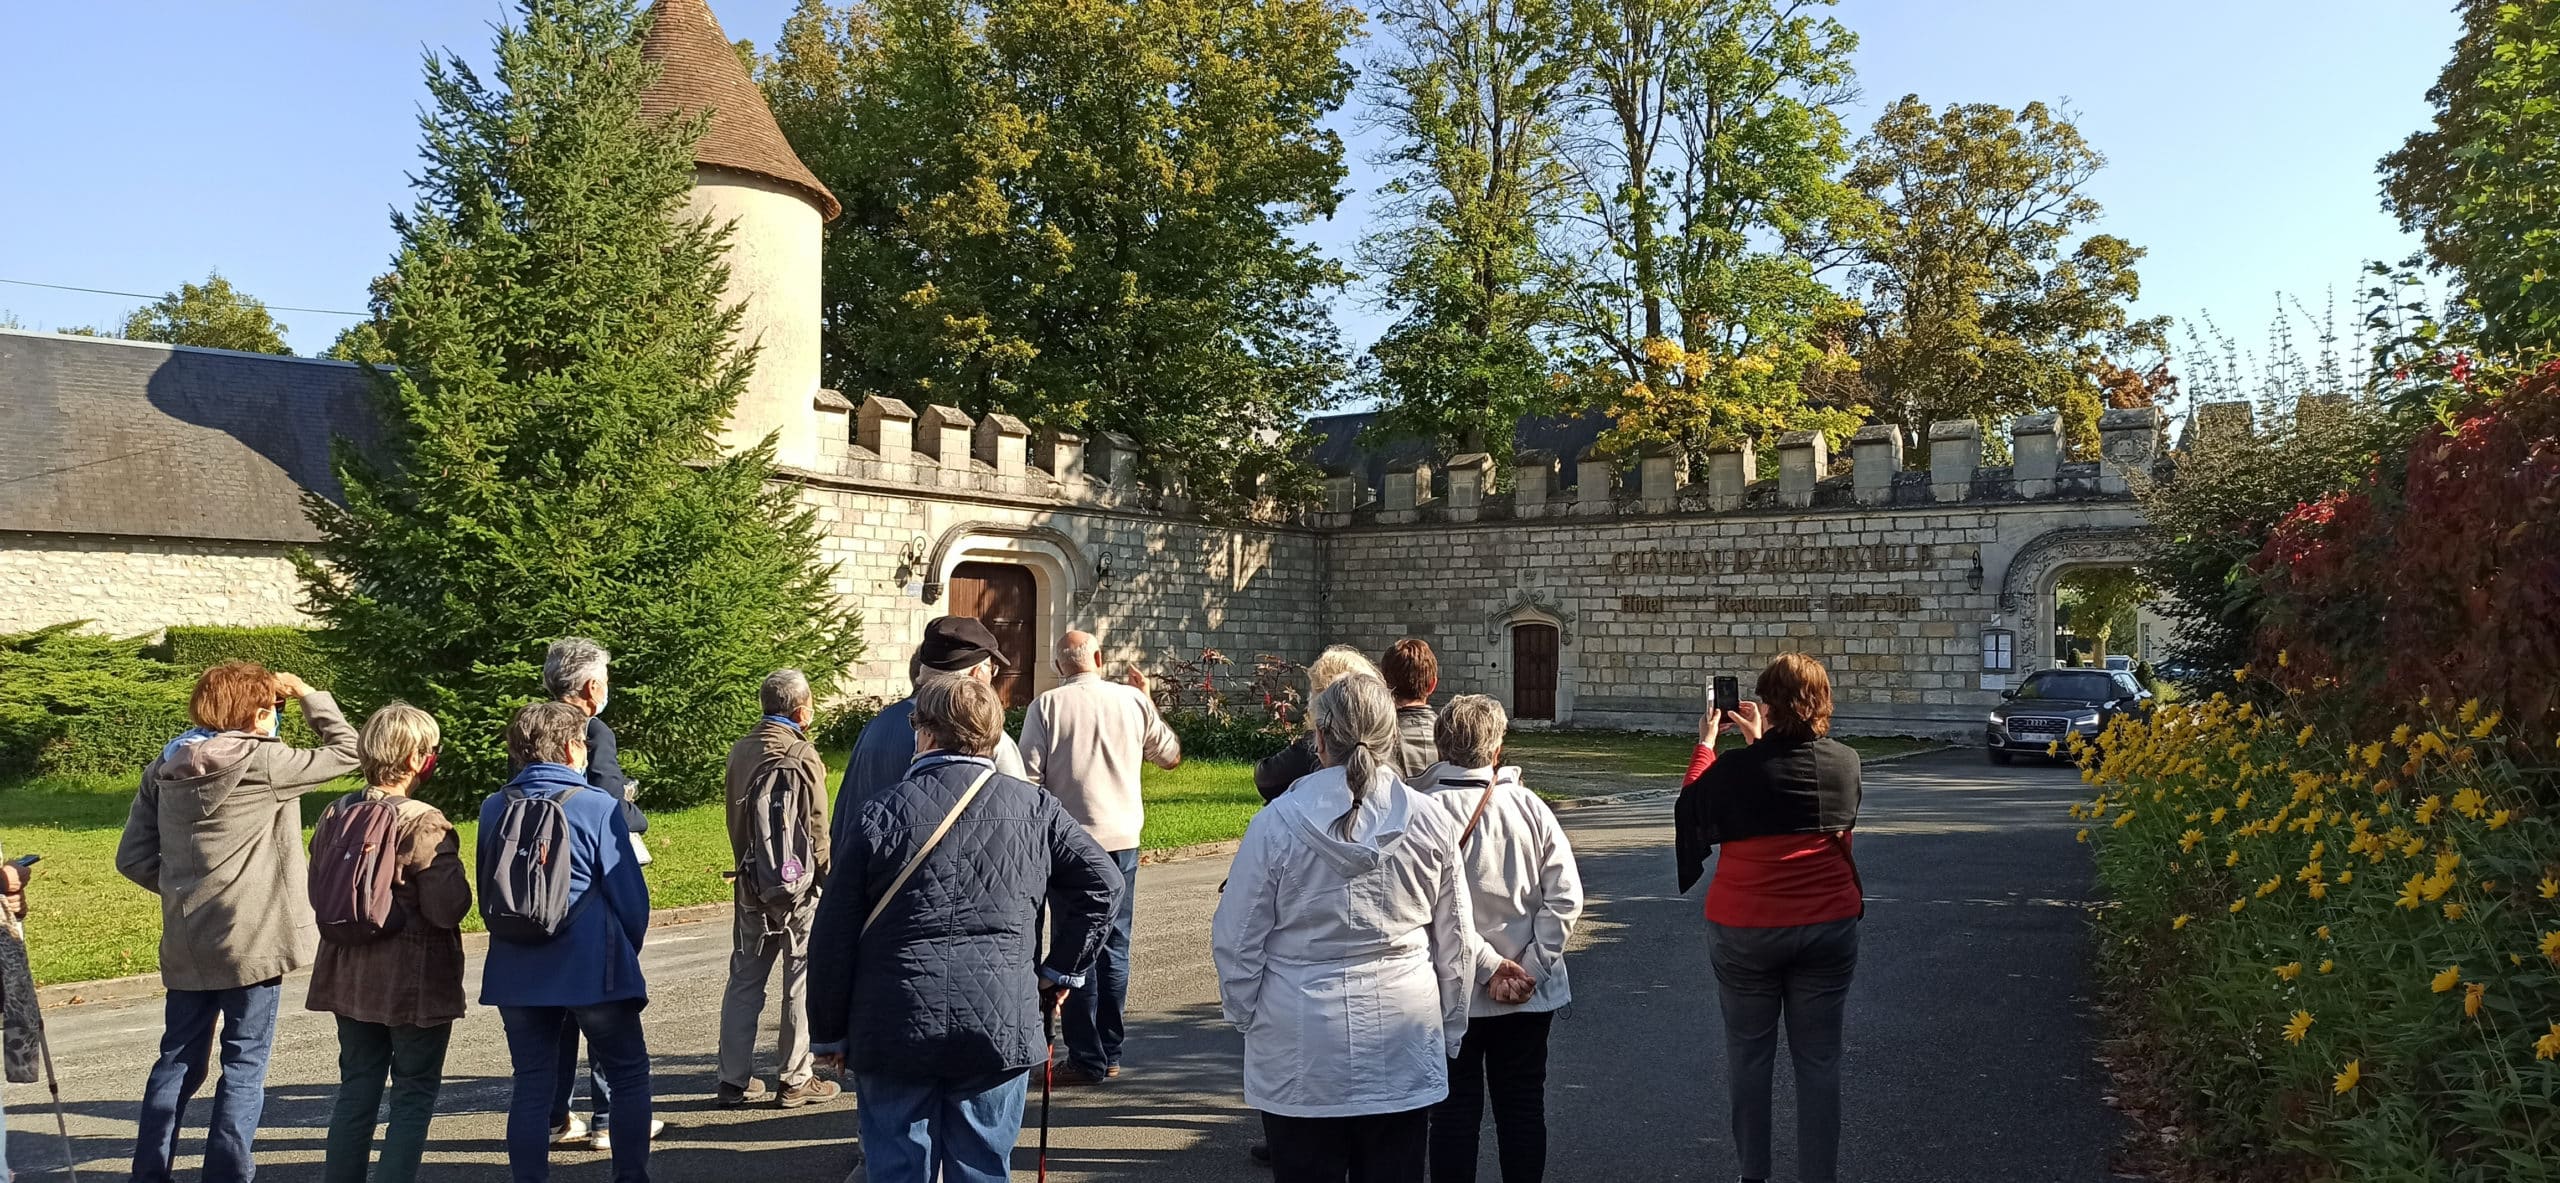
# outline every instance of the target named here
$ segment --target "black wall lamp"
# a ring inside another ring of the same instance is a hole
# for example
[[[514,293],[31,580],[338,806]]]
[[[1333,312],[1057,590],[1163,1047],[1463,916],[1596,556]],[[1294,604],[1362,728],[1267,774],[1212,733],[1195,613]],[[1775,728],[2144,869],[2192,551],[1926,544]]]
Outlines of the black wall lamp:
[[[1967,581],[1969,589],[1974,592],[1980,592],[1984,586],[1985,578],[1985,567],[1978,552],[1972,559],[1967,576]]]

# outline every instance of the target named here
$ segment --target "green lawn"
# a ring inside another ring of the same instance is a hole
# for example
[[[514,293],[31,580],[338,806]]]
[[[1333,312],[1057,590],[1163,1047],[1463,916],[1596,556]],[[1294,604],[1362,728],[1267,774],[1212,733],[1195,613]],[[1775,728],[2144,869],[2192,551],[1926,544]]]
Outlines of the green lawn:
[[[30,895],[29,944],[36,980],[48,984],[145,973],[157,968],[158,902],[114,871],[114,856],[135,784],[128,778],[66,775],[0,784],[0,846],[10,858],[31,852],[45,856]],[[1524,766],[1531,786],[1552,799],[1669,785],[1686,766],[1692,741],[1684,737],[1618,732],[1515,732],[1505,758]],[[1141,843],[1148,849],[1170,849],[1237,838],[1260,805],[1249,761],[1193,760],[1172,771],[1146,769],[1147,818]],[[720,873],[731,865],[723,809],[716,804],[653,811],[647,840],[655,860],[647,871],[654,905],[663,908],[715,902],[730,895]],[[1871,756],[1931,746],[1921,741],[1850,739],[1848,743]],[[352,785],[306,796],[305,827],[338,794]],[[476,818],[457,818],[457,829],[466,852],[475,840]],[[476,913],[465,920],[466,930],[480,927]]]

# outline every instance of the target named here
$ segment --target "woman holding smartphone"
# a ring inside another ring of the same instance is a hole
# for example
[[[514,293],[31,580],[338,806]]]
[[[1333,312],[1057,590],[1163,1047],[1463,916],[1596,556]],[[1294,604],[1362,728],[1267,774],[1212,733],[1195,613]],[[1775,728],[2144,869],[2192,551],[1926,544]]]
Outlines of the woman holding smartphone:
[[[1783,1018],[1797,1086],[1798,1170],[1805,1183],[1834,1183],[1837,1177],[1842,1019],[1856,962],[1863,895],[1849,843],[1862,797],[1857,752],[1829,737],[1833,698],[1828,671],[1812,656],[1792,652],[1773,659],[1756,682],[1757,701],[1714,705],[1700,719],[1697,747],[1674,813],[1680,887],[1684,892],[1699,878],[1710,850],[1722,847],[1704,905],[1724,1024],[1733,1134],[1743,1180],[1754,1183],[1771,1177],[1771,1097],[1779,1024]],[[1739,731],[1746,745],[1720,758],[1715,749],[1727,725]]]

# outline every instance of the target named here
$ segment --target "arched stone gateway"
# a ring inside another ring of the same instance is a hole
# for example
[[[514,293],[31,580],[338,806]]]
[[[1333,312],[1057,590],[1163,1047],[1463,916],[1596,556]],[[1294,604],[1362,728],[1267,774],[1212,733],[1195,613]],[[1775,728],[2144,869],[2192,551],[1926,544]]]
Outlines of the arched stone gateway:
[[[928,553],[923,570],[928,576],[921,591],[923,603],[954,613],[1000,619],[999,640],[1008,643],[1008,658],[1017,666],[1002,686],[1011,705],[1026,705],[1030,694],[1055,685],[1057,679],[1047,657],[1058,638],[1091,600],[1096,584],[1093,567],[1080,545],[1066,533],[1048,526],[978,520],[960,523],[943,531]],[[1028,574],[1028,594],[1016,589],[1017,580],[997,578],[1010,570]],[[967,604],[950,594],[956,586],[971,593]]]
[[[2022,545],[2008,563],[1995,604],[1997,614],[1991,628],[2013,633],[2016,672],[2020,674],[2055,665],[2054,636],[2057,581],[2069,570],[2086,567],[2131,567],[2143,559],[2149,535],[2143,527],[2077,527],[2051,530]]]

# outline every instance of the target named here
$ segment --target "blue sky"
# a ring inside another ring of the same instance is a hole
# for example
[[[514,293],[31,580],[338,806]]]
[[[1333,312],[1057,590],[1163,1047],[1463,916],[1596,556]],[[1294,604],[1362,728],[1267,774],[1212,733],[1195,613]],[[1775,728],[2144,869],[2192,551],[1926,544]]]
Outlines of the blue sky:
[[[13,5],[12,35],[0,48],[0,111],[0,278],[155,293],[217,269],[269,304],[356,310],[393,249],[387,211],[408,202],[405,173],[414,166],[420,54],[431,45],[485,57],[489,25],[511,9],[497,0],[398,3],[339,0],[126,0],[113,4]],[[1862,36],[1856,128],[1905,92],[1940,102],[2066,100],[2110,164],[2092,190],[2107,208],[2104,228],[2147,248],[2139,312],[2188,318],[2207,312],[2245,345],[2260,341],[2279,291],[2319,304],[2333,287],[2347,303],[2361,260],[2403,256],[2413,245],[2378,206],[2374,161],[2427,119],[2425,93],[2457,31],[2444,0],[1843,0],[1837,13]],[[0,285],[0,308],[35,328],[117,321],[141,300]],[[792,0],[712,0],[728,34],[769,44]],[[1353,201],[1310,237],[1338,252],[1357,238],[1375,174],[1355,159]],[[279,311],[298,352],[321,350],[349,317]],[[1338,312],[1351,343],[1366,345],[1383,318],[1352,293]]]

